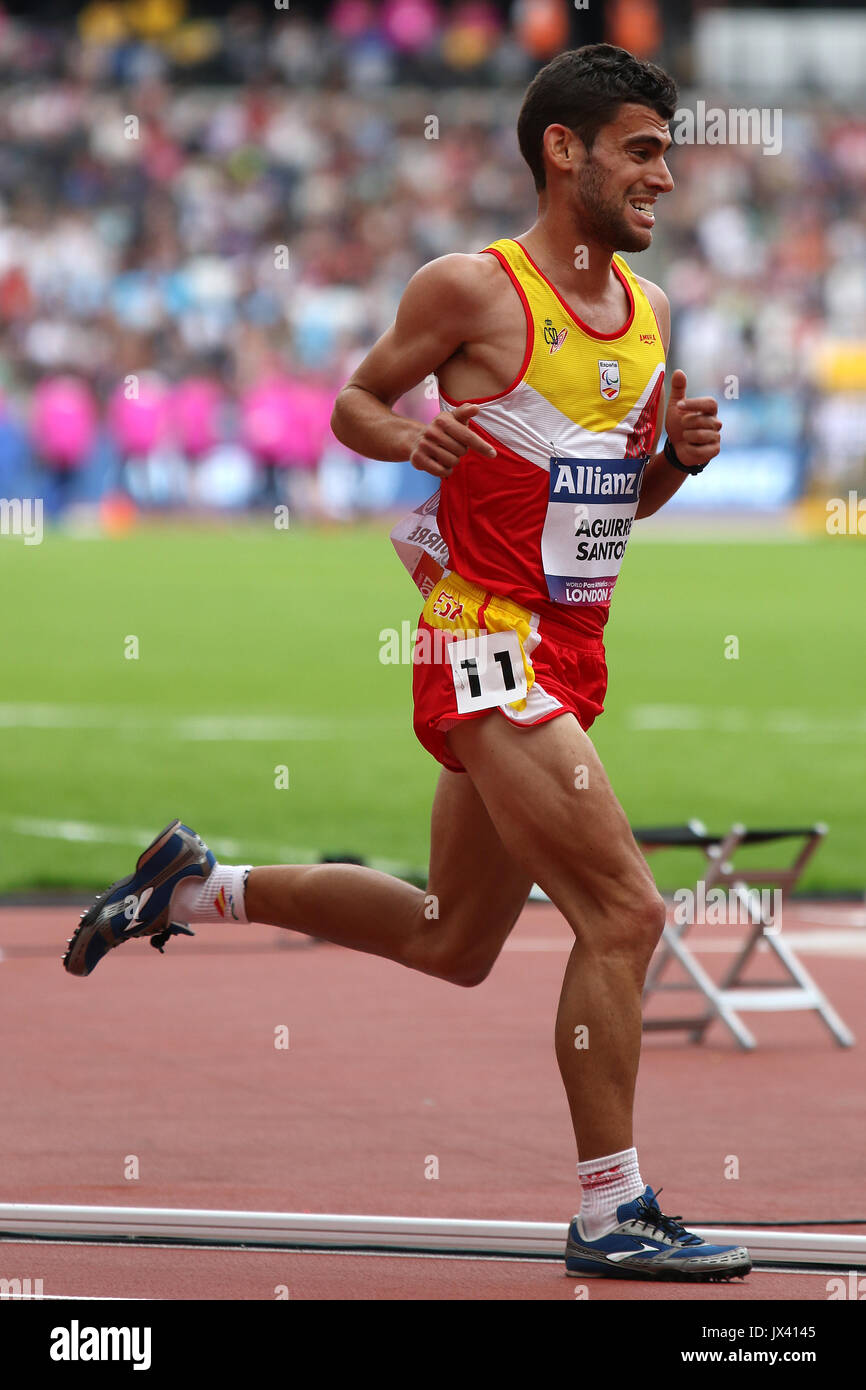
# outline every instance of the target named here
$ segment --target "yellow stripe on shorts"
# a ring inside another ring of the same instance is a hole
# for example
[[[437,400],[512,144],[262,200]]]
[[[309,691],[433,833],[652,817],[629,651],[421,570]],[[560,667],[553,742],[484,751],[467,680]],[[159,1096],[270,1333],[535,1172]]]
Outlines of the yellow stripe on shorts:
[[[436,629],[458,633],[466,637],[479,635],[485,631],[492,632],[515,631],[518,635],[527,683],[527,695],[535,680],[532,664],[526,653],[525,646],[532,630],[533,613],[513,601],[495,595],[451,571],[445,574],[434,587],[425,604],[422,616],[430,626]],[[510,703],[508,707],[521,712],[526,706],[526,698]],[[483,608],[483,616],[479,621],[479,612]]]

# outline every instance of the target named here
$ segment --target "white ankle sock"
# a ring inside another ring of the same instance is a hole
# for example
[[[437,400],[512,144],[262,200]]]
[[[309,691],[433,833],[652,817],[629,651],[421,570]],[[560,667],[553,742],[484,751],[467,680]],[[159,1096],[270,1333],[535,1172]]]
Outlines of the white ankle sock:
[[[245,909],[245,891],[246,877],[252,866],[222,866],[217,863],[205,881],[195,877],[186,878],[175,890],[171,902],[171,917],[183,923],[248,922]]]
[[[612,1230],[618,1225],[616,1214],[618,1206],[643,1194],[645,1187],[640,1175],[636,1147],[628,1150],[577,1164],[582,1194],[582,1202],[579,1215],[581,1227],[587,1240],[595,1240]]]

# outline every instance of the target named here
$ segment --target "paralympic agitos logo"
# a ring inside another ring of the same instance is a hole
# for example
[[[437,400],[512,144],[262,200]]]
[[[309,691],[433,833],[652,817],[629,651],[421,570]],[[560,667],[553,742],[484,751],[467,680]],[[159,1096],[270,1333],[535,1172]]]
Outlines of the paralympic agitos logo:
[[[600,382],[600,392],[605,399],[612,400],[618,397],[620,390],[620,368],[618,360],[603,360],[599,359],[598,363]]]

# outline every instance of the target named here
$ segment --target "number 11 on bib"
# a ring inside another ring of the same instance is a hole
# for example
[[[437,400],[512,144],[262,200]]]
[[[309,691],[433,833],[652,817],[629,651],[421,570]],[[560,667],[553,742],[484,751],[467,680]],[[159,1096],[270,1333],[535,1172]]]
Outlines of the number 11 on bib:
[[[458,713],[467,713],[512,703],[526,698],[528,686],[522,649],[517,631],[506,631],[482,634],[448,643],[448,654],[452,668]]]

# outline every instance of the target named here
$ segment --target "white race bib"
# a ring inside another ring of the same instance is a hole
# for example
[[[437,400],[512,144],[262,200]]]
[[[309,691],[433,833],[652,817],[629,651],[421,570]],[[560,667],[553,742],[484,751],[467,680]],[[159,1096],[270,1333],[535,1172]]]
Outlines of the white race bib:
[[[447,651],[452,668],[458,713],[466,713],[500,706],[524,699],[527,694],[528,686],[519,636],[513,629],[501,632],[483,633],[477,636],[449,642]]]
[[[641,483],[648,456],[619,459],[551,459],[548,506],[541,541],[542,562],[551,600],[565,604],[584,604],[610,601],[639,501]]]

